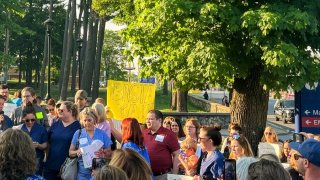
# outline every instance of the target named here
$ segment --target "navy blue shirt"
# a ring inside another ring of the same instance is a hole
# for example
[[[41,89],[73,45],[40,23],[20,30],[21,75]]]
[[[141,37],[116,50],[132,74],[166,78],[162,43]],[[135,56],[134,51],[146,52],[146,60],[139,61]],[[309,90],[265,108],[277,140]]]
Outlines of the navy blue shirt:
[[[27,133],[28,133],[31,138],[33,142],[38,142],[40,144],[47,142],[48,142],[48,134],[45,128],[41,125],[36,122],[35,122],[31,129],[30,133],[27,128],[26,124],[23,124],[21,128],[21,130]],[[37,158],[43,159],[44,155],[44,151],[37,148],[36,149]]]
[[[12,127],[13,126],[13,122],[7,115],[3,115],[4,117],[4,119],[1,124],[0,130],[4,131],[5,130]]]
[[[48,157],[46,164],[46,168],[50,170],[59,170],[69,153],[69,150],[72,138],[74,134],[77,130],[81,128],[79,121],[75,121],[71,124],[65,127],[64,126],[61,120],[56,121],[58,122],[53,123],[50,129],[49,130],[48,135],[50,147]]]

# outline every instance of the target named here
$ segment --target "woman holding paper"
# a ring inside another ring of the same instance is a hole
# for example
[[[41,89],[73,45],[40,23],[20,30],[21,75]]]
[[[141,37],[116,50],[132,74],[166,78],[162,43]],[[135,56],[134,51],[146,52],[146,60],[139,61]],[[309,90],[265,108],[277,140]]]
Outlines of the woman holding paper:
[[[95,127],[95,126],[98,121],[98,116],[96,112],[91,108],[87,107],[81,111],[80,116],[80,122],[83,128],[81,130],[77,130],[74,134],[70,147],[69,152],[69,157],[74,157],[78,156],[78,172],[77,179],[85,180],[91,178],[91,172],[92,174],[91,166],[92,158],[105,158],[110,155],[109,153],[111,141],[108,135],[102,130]],[[94,151],[93,157],[89,157],[85,156],[92,151]],[[78,141],[79,147],[76,147]],[[100,149],[96,150],[97,146]],[[79,135],[80,132],[80,137]]]

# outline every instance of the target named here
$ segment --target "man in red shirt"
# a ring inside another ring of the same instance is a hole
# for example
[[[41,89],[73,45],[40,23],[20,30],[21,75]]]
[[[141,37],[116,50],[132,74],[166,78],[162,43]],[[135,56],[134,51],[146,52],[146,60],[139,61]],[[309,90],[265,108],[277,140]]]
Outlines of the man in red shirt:
[[[179,161],[178,157],[180,148],[177,137],[171,130],[162,127],[162,121],[163,117],[162,113],[158,110],[149,110],[146,121],[147,127],[143,132],[144,138],[144,142],[149,154],[151,163],[151,167],[156,180],[167,179],[167,173],[171,173],[176,174],[178,173],[178,165]]]

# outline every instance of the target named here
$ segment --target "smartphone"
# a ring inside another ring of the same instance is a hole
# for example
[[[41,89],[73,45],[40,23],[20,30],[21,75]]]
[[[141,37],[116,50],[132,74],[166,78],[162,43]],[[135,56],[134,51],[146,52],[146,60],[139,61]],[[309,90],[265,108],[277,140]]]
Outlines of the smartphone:
[[[92,163],[92,170],[98,169],[105,165],[109,162],[106,158],[93,158]]]
[[[225,159],[224,164],[224,172],[223,179],[226,180],[236,180],[236,160],[232,159]]]
[[[304,140],[304,136],[302,134],[298,133],[294,133],[293,136],[293,141],[302,143]]]

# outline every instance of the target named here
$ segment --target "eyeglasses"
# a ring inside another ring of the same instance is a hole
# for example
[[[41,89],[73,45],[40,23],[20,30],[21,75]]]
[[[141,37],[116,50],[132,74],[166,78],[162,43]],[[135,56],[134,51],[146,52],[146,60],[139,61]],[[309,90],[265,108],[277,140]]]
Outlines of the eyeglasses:
[[[31,122],[35,122],[36,119],[25,119],[25,122],[29,123],[31,120]]]
[[[49,109],[48,108],[49,112],[53,112],[55,110],[53,109]]]
[[[294,159],[297,160],[300,158],[302,158],[304,157],[298,154],[294,154]]]
[[[272,135],[274,133],[270,132],[265,132],[265,135]]]
[[[194,126],[185,126],[185,128],[190,129],[188,128],[192,129],[190,128],[197,128]]]

